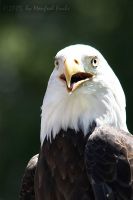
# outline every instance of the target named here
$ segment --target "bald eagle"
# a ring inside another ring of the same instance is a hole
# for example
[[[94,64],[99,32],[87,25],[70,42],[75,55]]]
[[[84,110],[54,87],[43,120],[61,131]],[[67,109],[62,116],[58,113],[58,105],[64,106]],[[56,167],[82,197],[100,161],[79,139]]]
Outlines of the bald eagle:
[[[33,199],[38,200],[104,200],[133,200],[133,137],[128,131],[126,123],[125,98],[124,92],[118,79],[109,65],[100,52],[91,46],[86,45],[76,44],[65,48],[59,51],[55,57],[55,66],[48,83],[47,89],[43,100],[41,120],[41,134],[40,132],[41,144],[40,153],[31,159],[25,171],[22,182],[20,196],[20,200],[29,200]]]

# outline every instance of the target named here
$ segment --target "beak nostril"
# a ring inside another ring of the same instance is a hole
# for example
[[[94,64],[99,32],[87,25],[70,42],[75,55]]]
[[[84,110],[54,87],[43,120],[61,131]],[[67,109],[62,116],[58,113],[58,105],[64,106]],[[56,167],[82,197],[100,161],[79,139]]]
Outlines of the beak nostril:
[[[75,58],[74,61],[76,64],[80,64],[79,63]]]

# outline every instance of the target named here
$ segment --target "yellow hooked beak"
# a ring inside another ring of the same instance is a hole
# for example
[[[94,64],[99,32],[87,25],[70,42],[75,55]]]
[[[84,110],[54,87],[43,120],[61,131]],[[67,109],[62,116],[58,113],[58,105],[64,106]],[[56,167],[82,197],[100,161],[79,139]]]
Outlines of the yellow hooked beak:
[[[86,73],[82,65],[81,66],[77,60],[72,60],[66,59],[64,63],[64,73],[66,81],[66,83],[68,91],[73,91],[77,88],[83,83],[87,81],[91,78],[92,78],[94,74],[87,72]]]

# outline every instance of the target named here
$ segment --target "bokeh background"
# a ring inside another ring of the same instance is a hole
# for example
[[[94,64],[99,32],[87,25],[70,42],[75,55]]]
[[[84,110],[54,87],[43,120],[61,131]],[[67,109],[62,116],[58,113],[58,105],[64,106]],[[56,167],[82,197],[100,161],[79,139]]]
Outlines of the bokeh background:
[[[39,137],[40,127],[40,109],[47,84],[48,79],[52,71],[54,58],[57,51],[68,45],[78,43],[90,44],[100,50],[111,66],[119,78],[125,91],[127,102],[127,123],[130,131],[133,131],[133,125],[132,121],[133,111],[132,105],[133,97],[133,54],[133,1],[129,0],[113,0],[109,1],[105,0],[75,0],[71,1],[57,0],[48,0],[24,1],[20,0],[14,1],[4,0],[0,2],[0,200],[17,200],[22,175],[25,167],[30,157],[39,151],[40,143]]]

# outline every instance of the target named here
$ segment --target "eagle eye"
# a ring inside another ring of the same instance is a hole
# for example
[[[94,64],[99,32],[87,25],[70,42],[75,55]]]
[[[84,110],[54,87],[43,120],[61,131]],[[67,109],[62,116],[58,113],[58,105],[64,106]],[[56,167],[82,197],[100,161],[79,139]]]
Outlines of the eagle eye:
[[[59,61],[55,59],[54,64],[57,70],[59,67]]]
[[[97,57],[93,57],[91,61],[92,66],[95,68],[98,66],[98,58]]]

